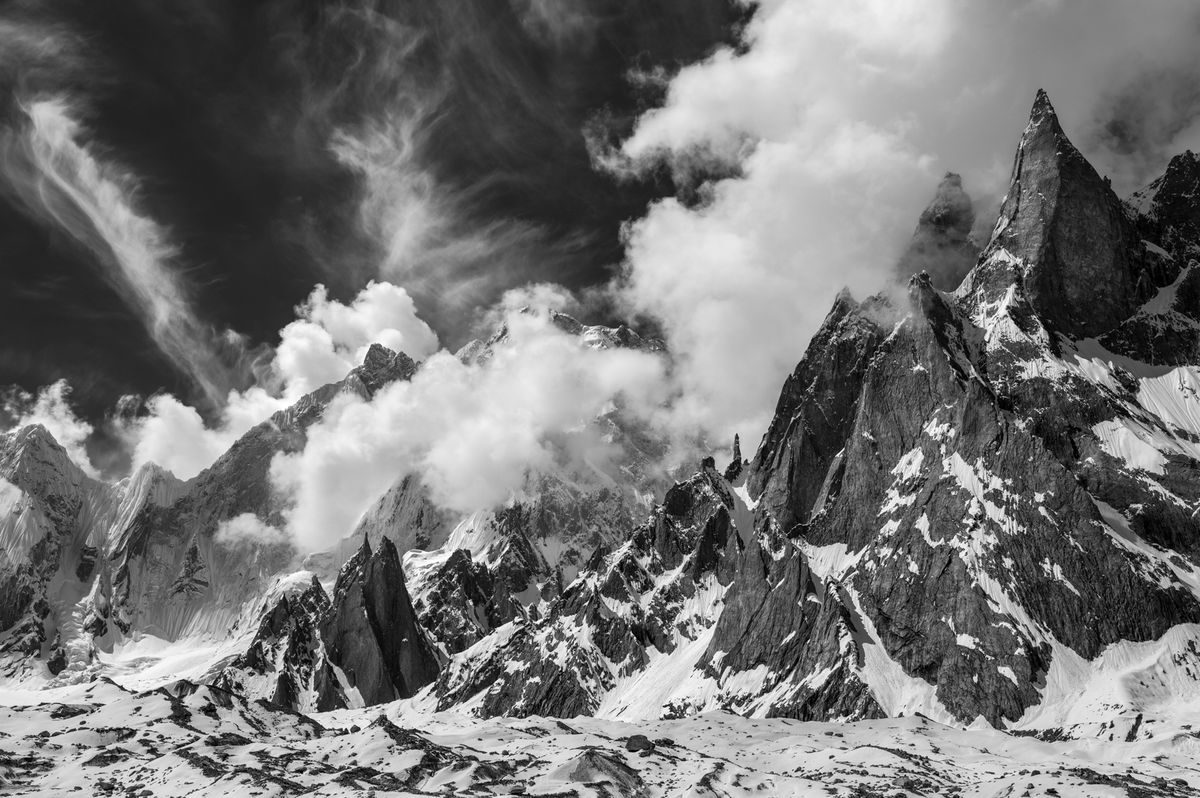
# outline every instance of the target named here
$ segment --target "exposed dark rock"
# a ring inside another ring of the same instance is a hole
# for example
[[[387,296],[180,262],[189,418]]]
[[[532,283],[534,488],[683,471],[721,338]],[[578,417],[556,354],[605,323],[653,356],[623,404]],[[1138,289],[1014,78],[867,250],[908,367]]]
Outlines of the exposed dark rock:
[[[1185,261],[1200,254],[1195,247],[1200,240],[1200,156],[1190,150],[1171,159],[1164,174],[1131,198],[1130,203],[1140,215],[1139,222],[1144,235],[1177,258]]]
[[[740,444],[740,437],[735,433],[731,461],[725,469],[723,475],[727,481],[732,483],[736,481],[742,473],[747,463],[743,459]]]
[[[323,656],[319,628],[320,622],[330,608],[330,600],[315,577],[304,591],[282,596],[276,604],[264,612],[257,632],[247,651],[226,666],[213,682],[218,687],[236,692],[246,692],[247,680],[252,677],[266,677],[274,682],[274,687],[266,697],[274,705],[295,710],[311,710],[316,708],[305,703],[306,696],[332,692],[338,683]]]
[[[887,334],[874,319],[892,316],[891,308],[876,299],[861,306],[846,292],[841,293],[794,372],[785,381],[773,418],[755,457],[747,483],[751,494],[759,497],[785,532],[805,522],[828,500],[835,498],[840,484],[839,459],[856,412],[864,374],[878,345]]]
[[[1010,185],[989,252],[1004,249],[1011,257],[985,260],[964,285],[977,304],[1001,302],[1009,285],[1020,282],[1031,306],[1051,330],[1071,336],[1084,337],[1103,334],[1134,314],[1157,290],[1175,277],[1169,268],[1157,269],[1147,260],[1138,233],[1106,180],[1102,179],[1067,138],[1045,92],[1039,91],[1016,155]]]
[[[47,668],[51,674],[56,676],[67,668],[68,662],[67,654],[61,643],[61,638],[57,636],[51,646],[47,661]]]
[[[655,748],[655,744],[650,741],[645,735],[636,734],[629,737],[625,745],[626,750],[633,752],[652,750]]]
[[[330,607],[321,622],[320,632],[330,664],[341,670],[349,687],[356,689],[366,704],[371,705],[409,697],[437,677],[439,665],[436,654],[419,625],[408,594],[398,554],[390,540],[384,538],[373,553],[367,542],[339,573]],[[319,702],[321,709],[339,705],[337,685],[328,685]]]

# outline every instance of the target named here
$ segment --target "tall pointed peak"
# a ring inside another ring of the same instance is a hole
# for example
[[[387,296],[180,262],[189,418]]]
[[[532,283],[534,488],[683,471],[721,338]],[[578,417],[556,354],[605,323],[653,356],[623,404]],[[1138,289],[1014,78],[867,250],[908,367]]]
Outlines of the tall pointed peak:
[[[1060,158],[1077,158],[1080,162],[1084,160],[1067,137],[1061,125],[1054,107],[1044,89],[1039,89],[1032,104],[1028,121],[1018,149],[1018,159],[1026,150],[1043,150]]]
[[[1130,316],[1156,289],[1142,277],[1140,240],[1127,218],[1107,179],[1103,179],[1066,137],[1045,91],[1039,91],[1018,148],[1009,187],[993,238],[984,257],[962,287],[976,304],[997,302],[1012,285],[1018,284],[1045,326],[1067,336],[1079,338],[1102,335]]]
[[[1044,123],[1052,123],[1057,126],[1058,124],[1057,114],[1050,100],[1047,92],[1043,89],[1039,88],[1035,96],[1030,115],[1030,123],[1033,125],[1040,125]]]

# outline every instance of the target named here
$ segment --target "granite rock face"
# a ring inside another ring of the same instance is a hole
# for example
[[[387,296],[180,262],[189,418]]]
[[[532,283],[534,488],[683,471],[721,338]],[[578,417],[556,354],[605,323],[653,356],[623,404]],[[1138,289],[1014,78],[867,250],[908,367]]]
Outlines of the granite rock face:
[[[355,691],[366,706],[412,696],[416,691],[436,678],[439,665],[435,651],[418,623],[405,583],[398,553],[390,540],[385,537],[374,552],[365,542],[359,552],[344,565],[338,576],[330,606],[322,618],[319,630],[329,664],[339,670],[344,677],[345,685],[326,683],[327,691],[320,696],[317,708],[324,709],[347,705],[344,692]]]
[[[302,712],[315,711],[323,698],[336,695],[344,704],[344,697],[337,695],[337,678],[325,657],[320,631],[321,622],[330,610],[330,598],[316,579],[312,578],[305,584],[302,579],[294,589],[276,597],[269,595],[260,612],[261,620],[253,639],[245,651],[223,666],[211,681],[215,686],[243,695],[261,697],[275,705]]]
[[[1004,249],[1012,259],[987,259],[972,273],[968,288],[976,303],[1001,301],[1008,287],[1019,284],[1030,306],[1053,332],[1080,338],[1104,334],[1129,317],[1174,276],[1150,260],[1132,221],[1106,179],[1101,177],[1067,138],[1045,91],[1039,91],[1018,147],[1010,183],[988,250]]]
[[[255,616],[261,618],[255,635],[244,652],[222,666],[210,681],[218,686],[248,696],[265,699],[281,707],[306,712],[385,703],[410,696],[436,678],[440,666],[439,655],[419,623],[406,587],[398,553],[391,541],[384,537],[374,551],[367,542],[342,566],[330,598],[314,575],[302,572],[289,578],[287,584],[271,589]]]

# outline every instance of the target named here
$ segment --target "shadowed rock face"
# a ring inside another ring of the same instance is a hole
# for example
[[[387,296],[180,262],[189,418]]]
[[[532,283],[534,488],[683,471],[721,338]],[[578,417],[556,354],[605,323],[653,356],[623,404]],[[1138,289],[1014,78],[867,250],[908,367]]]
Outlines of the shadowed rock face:
[[[1009,189],[988,252],[1007,251],[1012,259],[986,261],[972,273],[968,286],[978,302],[999,302],[1008,286],[1019,280],[1034,311],[1056,332],[1075,337],[1095,336],[1112,329],[1130,316],[1174,275],[1155,270],[1145,257],[1145,249],[1123,206],[1108,185],[1066,137],[1045,91],[1039,91],[1015,158]]]
[[[914,274],[925,272],[929,274],[935,287],[941,290],[954,290],[976,263],[980,249],[970,237],[976,217],[971,199],[963,188],[961,177],[954,173],[947,173],[939,185],[934,198],[921,215],[908,247],[898,263],[898,276],[905,281]]]
[[[1065,136],[1044,93],[1039,93],[1020,146],[1011,186],[992,245],[955,297],[938,293],[927,274],[913,279],[905,308],[889,315],[873,300],[860,304],[841,296],[795,372],[785,383],[776,415],[750,469],[749,490],[759,503],[759,539],[773,557],[745,558],[709,651],[724,666],[814,673],[814,653],[836,636],[814,634],[831,592],[836,594],[848,636],[880,651],[918,685],[927,683],[944,711],[964,723],[981,716],[994,725],[1010,724],[1043,699],[1055,658],[1094,658],[1111,643],[1160,639],[1174,625],[1200,620],[1200,597],[1192,586],[1200,545],[1200,526],[1195,519],[1200,464],[1181,453],[1195,433],[1146,411],[1159,406],[1139,395],[1139,378],[1109,363],[1102,373],[1073,371],[1079,340],[1098,335],[1119,354],[1136,357],[1152,339],[1162,362],[1197,364],[1196,349],[1130,328],[1130,321],[1176,309],[1195,293],[1190,269],[1138,239],[1143,222],[1127,212]],[[1098,430],[1143,424],[1164,453],[1161,474],[1125,462]],[[826,689],[798,696],[806,712],[870,712],[849,690],[839,696]],[[1186,213],[1172,210],[1174,250],[1186,244]],[[873,683],[869,694],[890,715],[904,707]],[[785,628],[807,636],[806,644],[772,645]],[[1185,184],[1189,163],[1175,164],[1175,184]]]
[[[1176,257],[1185,259],[1196,256],[1195,242],[1200,240],[1200,156],[1190,150],[1171,159],[1164,174],[1130,198],[1130,205],[1141,215],[1139,220],[1152,239],[1159,241],[1161,246]]]
[[[358,552],[341,570],[334,591],[332,605],[321,621],[320,632],[330,664],[340,669],[349,688],[357,690],[366,706],[409,697],[436,678],[439,666],[437,656],[417,621],[406,586],[398,554],[390,540],[383,538],[374,553],[366,542]],[[321,697],[320,708],[333,708],[342,704],[334,693],[335,685],[328,685],[330,692]]]

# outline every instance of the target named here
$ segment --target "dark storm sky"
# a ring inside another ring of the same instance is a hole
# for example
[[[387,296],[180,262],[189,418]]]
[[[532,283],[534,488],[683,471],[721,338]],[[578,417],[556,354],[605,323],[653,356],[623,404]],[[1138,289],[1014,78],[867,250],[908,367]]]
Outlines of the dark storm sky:
[[[75,388],[74,402],[90,418],[105,414],[121,394],[166,390],[202,402],[201,388],[157,338],[142,302],[114,282],[106,239],[68,197],[39,183],[27,147],[31,102],[59,99],[77,126],[72,141],[127,179],[136,211],[164,229],[173,252],[165,261],[194,312],[197,335],[213,343],[217,388],[245,386],[255,346],[269,344],[316,282],[325,282],[334,296],[345,300],[378,273],[388,251],[377,230],[366,229],[361,211],[371,182],[333,151],[340,130],[369,137],[396,119],[411,121],[406,162],[396,169],[417,168],[418,197],[432,191],[441,218],[434,256],[404,260],[418,305],[449,345],[460,341],[474,319],[472,311],[506,287],[548,279],[575,288],[605,281],[620,258],[619,224],[640,214],[649,200],[673,190],[664,180],[622,184],[592,168],[583,129],[622,133],[638,112],[657,100],[652,82],[629,80],[631,69],[646,73],[698,60],[731,35],[738,11],[721,0],[353,0],[320,3],[300,0],[64,0],[53,2],[0,1],[0,302],[0,382],[31,390],[63,377]],[[485,247],[454,247],[458,239],[487,239]],[[247,337],[235,346],[221,336],[228,328]]]

